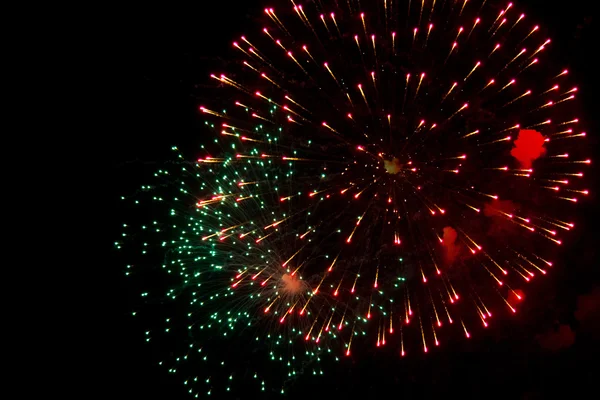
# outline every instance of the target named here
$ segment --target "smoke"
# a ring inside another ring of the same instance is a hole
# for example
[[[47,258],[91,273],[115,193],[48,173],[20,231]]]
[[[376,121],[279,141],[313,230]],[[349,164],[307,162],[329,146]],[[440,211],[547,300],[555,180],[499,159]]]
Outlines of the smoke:
[[[484,215],[488,217],[500,216],[503,217],[506,216],[500,212],[511,214],[518,208],[512,201],[508,200],[500,200],[496,199],[484,205]]]
[[[456,244],[457,236],[458,236],[456,230],[449,226],[443,228],[443,235],[442,244],[445,250],[444,254],[446,263],[450,265],[454,263],[459,254],[460,250],[459,246]]]
[[[543,348],[550,351],[557,351],[571,347],[576,340],[591,341],[595,344],[600,337],[600,287],[595,287],[590,293],[584,294],[577,297],[577,305],[574,316],[578,324],[576,332],[572,330],[570,326],[565,324],[556,325],[555,328],[545,332],[537,336],[538,343]]]
[[[501,200],[495,199],[488,203],[484,204],[483,212],[485,216],[491,218],[491,223],[487,233],[489,236],[504,237],[513,230],[517,229],[517,226],[508,218],[506,214],[512,215],[518,208],[517,204],[509,200]]]
[[[388,174],[396,174],[400,172],[401,170],[402,165],[401,165],[399,160],[400,159],[394,158],[390,161],[386,160],[384,160],[384,166]]]
[[[561,324],[556,328],[545,333],[537,337],[538,342],[542,348],[551,351],[557,351],[568,348],[574,344],[575,340],[575,334],[569,325]]]
[[[541,133],[534,130],[525,129],[519,131],[518,137],[510,154],[516,159],[517,159],[523,168],[530,168],[536,159],[545,154],[546,150],[544,147],[545,141],[544,143],[545,138]]]
[[[596,338],[600,338],[600,287],[595,287],[590,293],[579,296],[577,300],[577,308],[575,312],[575,317],[579,323],[579,329],[583,332],[590,334]]]
[[[295,295],[301,293],[303,289],[303,282],[299,279],[294,276],[287,274],[283,274],[281,278],[282,282],[282,289],[286,292],[291,295]]]

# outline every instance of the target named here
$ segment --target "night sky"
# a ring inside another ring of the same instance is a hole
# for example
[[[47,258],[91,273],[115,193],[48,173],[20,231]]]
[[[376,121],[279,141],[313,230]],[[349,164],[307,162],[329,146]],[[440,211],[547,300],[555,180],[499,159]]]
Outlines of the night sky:
[[[202,137],[198,106],[207,100],[202,97],[203,87],[211,85],[208,75],[217,71],[222,62],[231,53],[228,47],[233,40],[253,28],[264,7],[276,2],[250,1],[198,1],[185,5],[148,3],[119,18],[123,28],[122,43],[125,50],[117,64],[122,65],[126,85],[122,97],[128,124],[108,134],[114,146],[111,165],[115,212],[106,242],[107,250],[111,252],[111,280],[117,294],[110,303],[114,325],[111,350],[111,366],[103,372],[103,386],[117,398],[146,399],[189,399],[179,378],[169,375],[156,365],[157,358],[143,342],[144,329],[131,318],[131,285],[123,274],[124,266],[110,246],[118,235],[122,215],[118,209],[118,197],[140,184],[126,170],[131,163],[168,160],[171,146],[196,148]],[[347,398],[367,398],[368,394],[398,398],[402,396],[423,397],[454,395],[464,398],[492,398],[539,399],[588,393],[597,396],[593,379],[599,375],[600,336],[598,311],[600,300],[598,243],[600,235],[593,221],[600,220],[597,205],[597,169],[592,166],[588,178],[593,195],[579,206],[578,226],[557,262],[558,267],[529,293],[525,305],[514,320],[497,324],[484,336],[456,347],[433,352],[425,357],[406,358],[401,364],[381,358],[358,360],[351,370],[328,371],[328,382],[301,379],[291,392],[293,397],[336,395]],[[587,124],[588,142],[595,147],[593,161],[598,161],[598,72],[597,17],[593,13],[594,3],[589,0],[555,2],[530,0],[518,2],[519,6],[552,32],[552,56],[563,60],[580,84],[582,115]],[[594,293],[588,301],[582,296]],[[352,392],[346,383],[352,381]]]

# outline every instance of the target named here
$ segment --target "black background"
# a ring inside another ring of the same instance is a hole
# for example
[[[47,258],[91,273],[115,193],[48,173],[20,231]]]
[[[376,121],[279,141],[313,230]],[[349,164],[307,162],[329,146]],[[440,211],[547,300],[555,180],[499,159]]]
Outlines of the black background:
[[[511,396],[515,398],[545,398],[589,393],[593,397],[593,379],[599,372],[597,357],[600,353],[597,330],[584,329],[574,316],[578,296],[589,292],[598,280],[597,233],[592,221],[599,219],[593,192],[588,201],[582,205],[579,227],[556,268],[536,295],[527,301],[534,319],[519,319],[513,324],[497,327],[491,336],[471,343],[468,348],[450,349],[423,358],[407,359],[400,370],[390,372],[386,365],[372,365],[369,361],[356,365],[351,373],[334,376],[327,388],[311,384],[311,379],[303,380],[299,394],[313,393],[317,398],[336,392],[347,398],[391,396],[429,397],[442,394],[472,398]],[[122,29],[119,41],[123,51],[114,62],[125,75],[123,93],[120,97],[126,124],[108,134],[111,142],[113,202],[137,184],[124,178],[123,169],[134,160],[155,161],[169,158],[171,145],[195,147],[200,140],[197,107],[205,100],[198,96],[204,85],[210,85],[208,76],[221,61],[232,54],[229,48],[233,40],[259,26],[255,21],[270,3],[254,0],[242,1],[198,1],[188,4],[165,3],[158,5],[150,2],[118,18]],[[117,289],[107,309],[114,320],[110,336],[110,368],[101,368],[101,385],[112,398],[155,399],[179,399],[189,398],[180,381],[156,365],[156,355],[149,351],[143,339],[144,329],[131,318],[127,282],[117,255],[111,253],[110,282]],[[553,56],[563,59],[580,84],[583,112],[594,153],[598,155],[596,138],[598,97],[597,47],[597,16],[593,14],[594,2],[587,0],[552,2],[540,0],[526,0],[517,4],[528,16],[551,30]],[[558,324],[569,324],[577,334],[577,341],[569,348],[558,353],[541,350],[536,337],[553,330]],[[112,236],[105,241],[108,252],[119,231],[120,220],[107,220]],[[353,379],[353,393],[345,391],[347,379]],[[592,170],[588,178],[593,189],[597,172]],[[287,7],[292,3],[280,2]]]

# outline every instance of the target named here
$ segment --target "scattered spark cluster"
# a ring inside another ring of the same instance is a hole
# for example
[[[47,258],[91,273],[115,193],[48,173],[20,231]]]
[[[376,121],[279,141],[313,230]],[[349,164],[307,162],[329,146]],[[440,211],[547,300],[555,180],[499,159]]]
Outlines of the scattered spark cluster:
[[[584,176],[589,163],[576,101],[577,89],[566,70],[546,56],[552,43],[536,23],[510,2],[465,0],[373,1],[348,0],[339,2],[310,1],[264,9],[265,26],[234,41],[231,69],[210,75],[224,95],[198,109],[214,138],[204,144],[196,162],[191,163],[174,147],[181,162],[156,172],[157,182],[126,201],[139,208],[150,201],[156,208],[152,221],[140,227],[127,225],[117,248],[129,242],[140,243],[143,255],[164,254],[163,271],[169,282],[165,297],[185,303],[189,348],[174,362],[173,373],[190,357],[206,361],[209,378],[194,375],[201,368],[188,361],[186,382],[194,396],[234,390],[233,382],[255,381],[260,390],[285,387],[284,382],[305,370],[322,375],[319,360],[325,353],[336,359],[353,358],[356,348],[398,352],[398,357],[432,350],[456,335],[471,338],[498,318],[516,313],[531,281],[552,271],[555,253],[574,227],[575,206],[587,195]],[[274,370],[251,372],[246,363],[236,365],[235,357],[274,359]],[[132,262],[126,274],[143,276],[145,269]],[[145,298],[165,295],[143,293]]]

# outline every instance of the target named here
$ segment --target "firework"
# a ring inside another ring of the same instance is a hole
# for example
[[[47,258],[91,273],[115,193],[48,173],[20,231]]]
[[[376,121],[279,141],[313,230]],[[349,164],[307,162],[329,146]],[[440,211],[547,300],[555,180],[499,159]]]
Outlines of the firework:
[[[316,359],[323,351],[350,358],[358,350],[384,347],[403,356],[412,352],[427,352],[455,334],[470,338],[499,316],[516,314],[531,281],[550,272],[555,253],[576,224],[572,220],[577,203],[587,195],[583,177],[589,164],[576,103],[577,90],[566,69],[557,67],[547,55],[551,42],[542,29],[508,2],[442,1],[403,2],[382,0],[367,6],[356,1],[325,3],[319,1],[264,9],[265,26],[234,41],[231,51],[236,62],[229,70],[210,75],[224,94],[199,110],[219,147],[204,150],[197,161],[169,174],[186,175],[185,183],[168,181],[175,223],[162,236],[169,251],[165,272],[176,276],[177,293],[188,295],[192,321],[219,320],[211,324],[235,333],[234,325],[248,324],[272,337],[267,347],[284,341],[288,376],[297,373],[289,360],[296,360],[301,347],[304,360]]]
[[[194,395],[202,384],[204,394],[211,394],[216,387],[233,394],[252,386],[263,391],[285,391],[285,382],[293,380],[296,374],[311,369],[315,375],[323,373],[319,364],[321,354],[331,352],[328,342],[338,334],[332,327],[333,316],[339,314],[338,306],[327,296],[315,296],[318,276],[304,276],[299,272],[306,264],[317,263],[324,257],[315,249],[305,251],[302,263],[294,259],[309,243],[308,239],[293,255],[288,252],[305,238],[284,222],[296,216],[279,205],[288,200],[280,197],[277,185],[288,186],[293,174],[261,156],[244,155],[219,148],[220,158],[205,157],[193,163],[182,162],[156,170],[154,185],[144,185],[131,199],[130,219],[151,214],[158,217],[136,229],[127,224],[123,224],[123,241],[115,243],[119,249],[125,243],[128,249],[140,248],[140,252],[127,253],[134,263],[127,266],[127,275],[138,276],[149,289],[142,290],[141,297],[152,306],[152,319],[165,326],[159,336],[153,329],[146,332],[146,341],[158,341],[161,347],[176,347],[182,356],[160,362],[170,366],[169,373],[181,372]],[[157,271],[151,264],[162,256],[164,260]],[[266,360],[274,361],[272,369],[263,367]],[[178,159],[184,156],[174,147]]]

